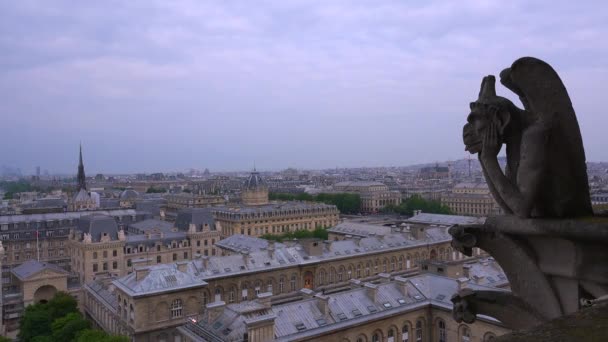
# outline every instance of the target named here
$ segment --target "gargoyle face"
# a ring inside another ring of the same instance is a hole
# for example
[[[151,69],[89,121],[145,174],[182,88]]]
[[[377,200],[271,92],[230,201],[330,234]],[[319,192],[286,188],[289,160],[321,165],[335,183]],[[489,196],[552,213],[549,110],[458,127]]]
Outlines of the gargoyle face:
[[[498,129],[498,143],[502,144],[502,129],[505,123],[501,122],[501,118],[498,114],[500,111],[499,107],[493,105],[489,105],[473,102],[470,105],[471,111],[467,118],[467,123],[463,128],[463,141],[465,145],[465,150],[473,154],[481,152],[484,143],[483,140],[487,130],[493,121]]]

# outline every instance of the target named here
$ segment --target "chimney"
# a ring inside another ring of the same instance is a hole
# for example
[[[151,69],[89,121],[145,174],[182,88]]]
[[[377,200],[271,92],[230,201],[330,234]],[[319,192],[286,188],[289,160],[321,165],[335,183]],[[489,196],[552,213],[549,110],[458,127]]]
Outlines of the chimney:
[[[378,285],[377,285],[370,283],[366,283],[363,285],[365,289],[366,287],[366,294],[371,298],[374,303],[377,302],[378,294]]]
[[[380,283],[386,283],[390,281],[391,277],[391,275],[387,273],[379,273],[378,276],[380,279]]]
[[[470,276],[470,271],[471,265],[465,264],[466,265],[462,265],[463,272],[462,272],[463,277],[469,278]]]
[[[270,292],[264,292],[257,295],[257,302],[263,305],[265,309],[266,307],[268,310],[271,306],[271,301],[272,293]]]
[[[136,281],[139,281],[143,279],[149,274],[150,270],[148,267],[141,267],[135,269],[136,277]]]
[[[196,231],[196,225],[194,223],[190,223],[189,225],[188,232],[191,233],[195,233]]]
[[[209,268],[209,257],[207,256],[203,256],[201,257],[202,263],[204,268],[207,269]]]
[[[396,284],[397,284],[400,291],[404,297],[409,297],[410,295],[408,287],[408,281],[406,278],[400,277],[395,277],[394,280]]]
[[[269,258],[272,259],[274,259],[274,253],[275,251],[274,244],[270,245],[270,243],[267,248]]]
[[[329,315],[330,311],[329,306],[329,296],[321,294],[317,294],[313,297],[317,299],[316,303],[319,310],[322,314],[324,316],[325,316]]]
[[[359,236],[354,236],[353,239],[356,245],[356,246],[360,247],[361,241],[361,237]]]
[[[248,266],[250,260],[250,256],[248,251],[242,251],[243,261],[246,267]]]
[[[361,287],[362,282],[358,279],[350,279],[349,282],[351,289],[355,289]]]
[[[222,315],[226,304],[224,301],[218,301],[207,304],[206,307],[207,317],[207,321],[209,324],[213,323],[216,319]]]
[[[469,278],[463,277],[457,279],[458,285],[458,289],[459,291],[464,289],[467,288],[467,285],[469,281]]]
[[[308,299],[312,298],[315,294],[315,292],[311,290],[306,288],[303,288],[299,290],[300,293],[304,299]]]
[[[179,271],[184,273],[188,271],[187,270],[188,262],[178,262],[177,264],[177,268]]]

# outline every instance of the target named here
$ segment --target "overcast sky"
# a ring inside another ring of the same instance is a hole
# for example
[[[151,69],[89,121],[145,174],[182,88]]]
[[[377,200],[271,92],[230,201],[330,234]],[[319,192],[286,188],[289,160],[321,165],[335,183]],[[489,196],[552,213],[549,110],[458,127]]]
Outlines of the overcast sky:
[[[76,172],[78,144],[82,140],[87,173],[144,172],[183,170],[190,167],[217,170],[246,170],[255,162],[260,169],[387,166],[465,158],[461,136],[470,101],[476,100],[482,75],[497,74],[520,56],[530,55],[546,60],[558,71],[574,101],[589,161],[608,160],[608,107],[606,103],[608,75],[608,1],[466,1],[401,1],[286,1],[150,1],[8,1],[0,1],[0,165],[18,166],[30,174],[37,165],[55,172]],[[498,94],[507,95],[508,90],[498,85]]]

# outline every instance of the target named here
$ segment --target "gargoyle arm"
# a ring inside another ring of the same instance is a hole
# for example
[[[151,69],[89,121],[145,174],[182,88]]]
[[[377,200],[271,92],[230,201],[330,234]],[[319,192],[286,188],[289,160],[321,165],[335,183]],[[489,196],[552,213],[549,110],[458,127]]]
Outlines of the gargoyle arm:
[[[501,169],[496,156],[481,158],[481,162],[488,178],[498,193],[503,202],[519,217],[530,217],[538,192],[542,179],[545,174],[546,158],[547,131],[540,123],[536,123],[527,129],[522,140],[527,142],[521,148],[521,156],[517,179],[519,184],[514,184],[506,177]]]

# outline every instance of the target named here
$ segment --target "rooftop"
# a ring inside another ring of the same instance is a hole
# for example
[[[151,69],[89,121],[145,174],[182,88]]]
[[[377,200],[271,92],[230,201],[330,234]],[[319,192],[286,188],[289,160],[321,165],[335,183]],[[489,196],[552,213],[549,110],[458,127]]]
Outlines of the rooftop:
[[[408,219],[407,222],[413,223],[430,224],[444,225],[449,226],[455,225],[476,224],[481,224],[485,222],[485,218],[481,217],[462,216],[456,215],[435,214],[427,213],[420,213]]]
[[[219,337],[223,340],[238,340],[247,330],[247,323],[254,319],[265,319],[274,320],[274,332],[276,341],[308,340],[321,335],[385,317],[397,315],[426,306],[431,305],[450,311],[452,307],[451,296],[458,291],[458,280],[431,274],[425,274],[406,279],[398,277],[394,280],[379,284],[370,284],[354,285],[352,290],[326,295],[308,293],[303,300],[269,307],[257,301],[226,305],[220,315],[211,321],[204,319],[186,324],[182,329],[186,329],[191,333],[206,332]],[[498,289],[472,284],[466,284],[469,289],[503,291]],[[481,317],[495,323],[499,324],[496,320]],[[243,307],[247,308],[245,313]]]

